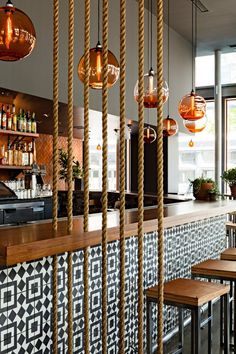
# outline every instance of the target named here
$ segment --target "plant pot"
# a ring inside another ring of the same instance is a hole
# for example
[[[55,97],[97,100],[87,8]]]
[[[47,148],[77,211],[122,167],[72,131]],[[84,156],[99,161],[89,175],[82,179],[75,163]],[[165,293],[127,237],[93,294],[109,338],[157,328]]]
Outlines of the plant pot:
[[[74,190],[81,190],[82,182],[83,181],[79,178],[75,178],[74,181]]]
[[[235,198],[236,198],[236,185],[232,185],[231,187],[230,185],[231,193],[232,197]]]
[[[213,189],[214,187],[213,183],[202,183],[198,191],[193,193],[194,196],[196,200],[202,200],[209,201],[210,199],[209,190]]]

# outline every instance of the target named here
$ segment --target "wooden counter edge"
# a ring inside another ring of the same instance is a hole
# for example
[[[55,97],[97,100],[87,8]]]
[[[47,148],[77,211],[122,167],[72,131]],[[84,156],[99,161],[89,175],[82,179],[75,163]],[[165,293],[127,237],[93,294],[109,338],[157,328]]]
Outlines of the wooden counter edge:
[[[52,238],[13,245],[6,245],[4,249],[0,246],[0,265],[6,265],[8,266],[27,261],[31,261],[45,257],[70,251],[75,251],[90,246],[92,247],[101,244],[101,230],[96,230],[85,233],[81,233],[77,236],[67,235],[60,237]],[[212,217],[225,214],[234,210],[236,208],[232,206],[220,206],[220,207],[207,210],[194,212],[185,214],[166,217],[164,219],[164,227],[165,229]],[[144,221],[144,233],[157,231],[157,219]],[[137,223],[127,224],[125,230],[125,236],[126,238],[137,235]],[[119,240],[119,227],[113,227],[108,229],[108,242]]]

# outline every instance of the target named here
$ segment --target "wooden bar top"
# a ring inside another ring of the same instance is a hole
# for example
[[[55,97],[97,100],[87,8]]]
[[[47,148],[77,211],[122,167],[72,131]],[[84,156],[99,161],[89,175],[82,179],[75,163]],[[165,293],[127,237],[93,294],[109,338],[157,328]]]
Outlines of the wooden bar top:
[[[20,262],[31,261],[42,257],[80,249],[89,246],[94,246],[101,243],[101,227],[102,219],[101,214],[92,214],[89,218],[89,232],[83,233],[83,217],[79,216],[74,218],[72,234],[68,234],[67,229],[67,220],[60,220],[58,224],[58,229],[56,233],[53,232],[52,227],[51,220],[32,223],[22,226],[4,226],[0,227],[0,265],[13,265]],[[164,208],[164,227],[168,228],[203,219],[229,213],[236,210],[236,201],[224,200],[213,202],[189,201],[169,205]],[[108,242],[119,239],[119,211],[108,212]],[[149,232],[157,230],[156,207],[147,207],[144,213],[144,232]],[[137,210],[126,210],[126,219],[125,236],[128,237],[137,235]]]

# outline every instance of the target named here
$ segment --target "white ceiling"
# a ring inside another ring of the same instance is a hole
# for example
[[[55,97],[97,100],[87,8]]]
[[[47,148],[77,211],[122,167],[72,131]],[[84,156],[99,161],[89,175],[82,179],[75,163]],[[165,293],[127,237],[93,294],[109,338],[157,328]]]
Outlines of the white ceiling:
[[[219,49],[225,52],[232,51],[231,45],[236,45],[236,0],[201,0],[202,3],[209,11],[204,13],[198,10],[197,13],[197,55],[211,54],[214,50]],[[191,41],[192,31],[192,4],[191,0],[170,0],[170,26],[188,40]],[[165,23],[167,23],[168,5],[168,0],[164,0],[165,8],[164,13]],[[156,0],[153,0],[153,12],[155,13]],[[145,0],[145,5],[148,9],[148,0]]]

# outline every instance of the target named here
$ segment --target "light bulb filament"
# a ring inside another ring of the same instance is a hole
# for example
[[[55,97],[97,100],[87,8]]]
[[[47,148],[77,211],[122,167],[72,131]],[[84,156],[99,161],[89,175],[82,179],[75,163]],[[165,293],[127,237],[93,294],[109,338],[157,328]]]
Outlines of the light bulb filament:
[[[153,91],[154,83],[154,79],[153,75],[149,75],[149,94],[152,95]]]
[[[101,52],[99,51],[97,52],[96,63],[97,77],[98,81],[101,81],[102,65],[101,58]]]
[[[10,47],[10,44],[12,41],[13,34],[11,12],[9,11],[7,12],[6,13],[7,17],[6,24],[5,43],[7,49],[11,48]]]
[[[195,99],[194,95],[191,95],[190,100],[190,104],[191,114],[194,115],[195,105]]]

